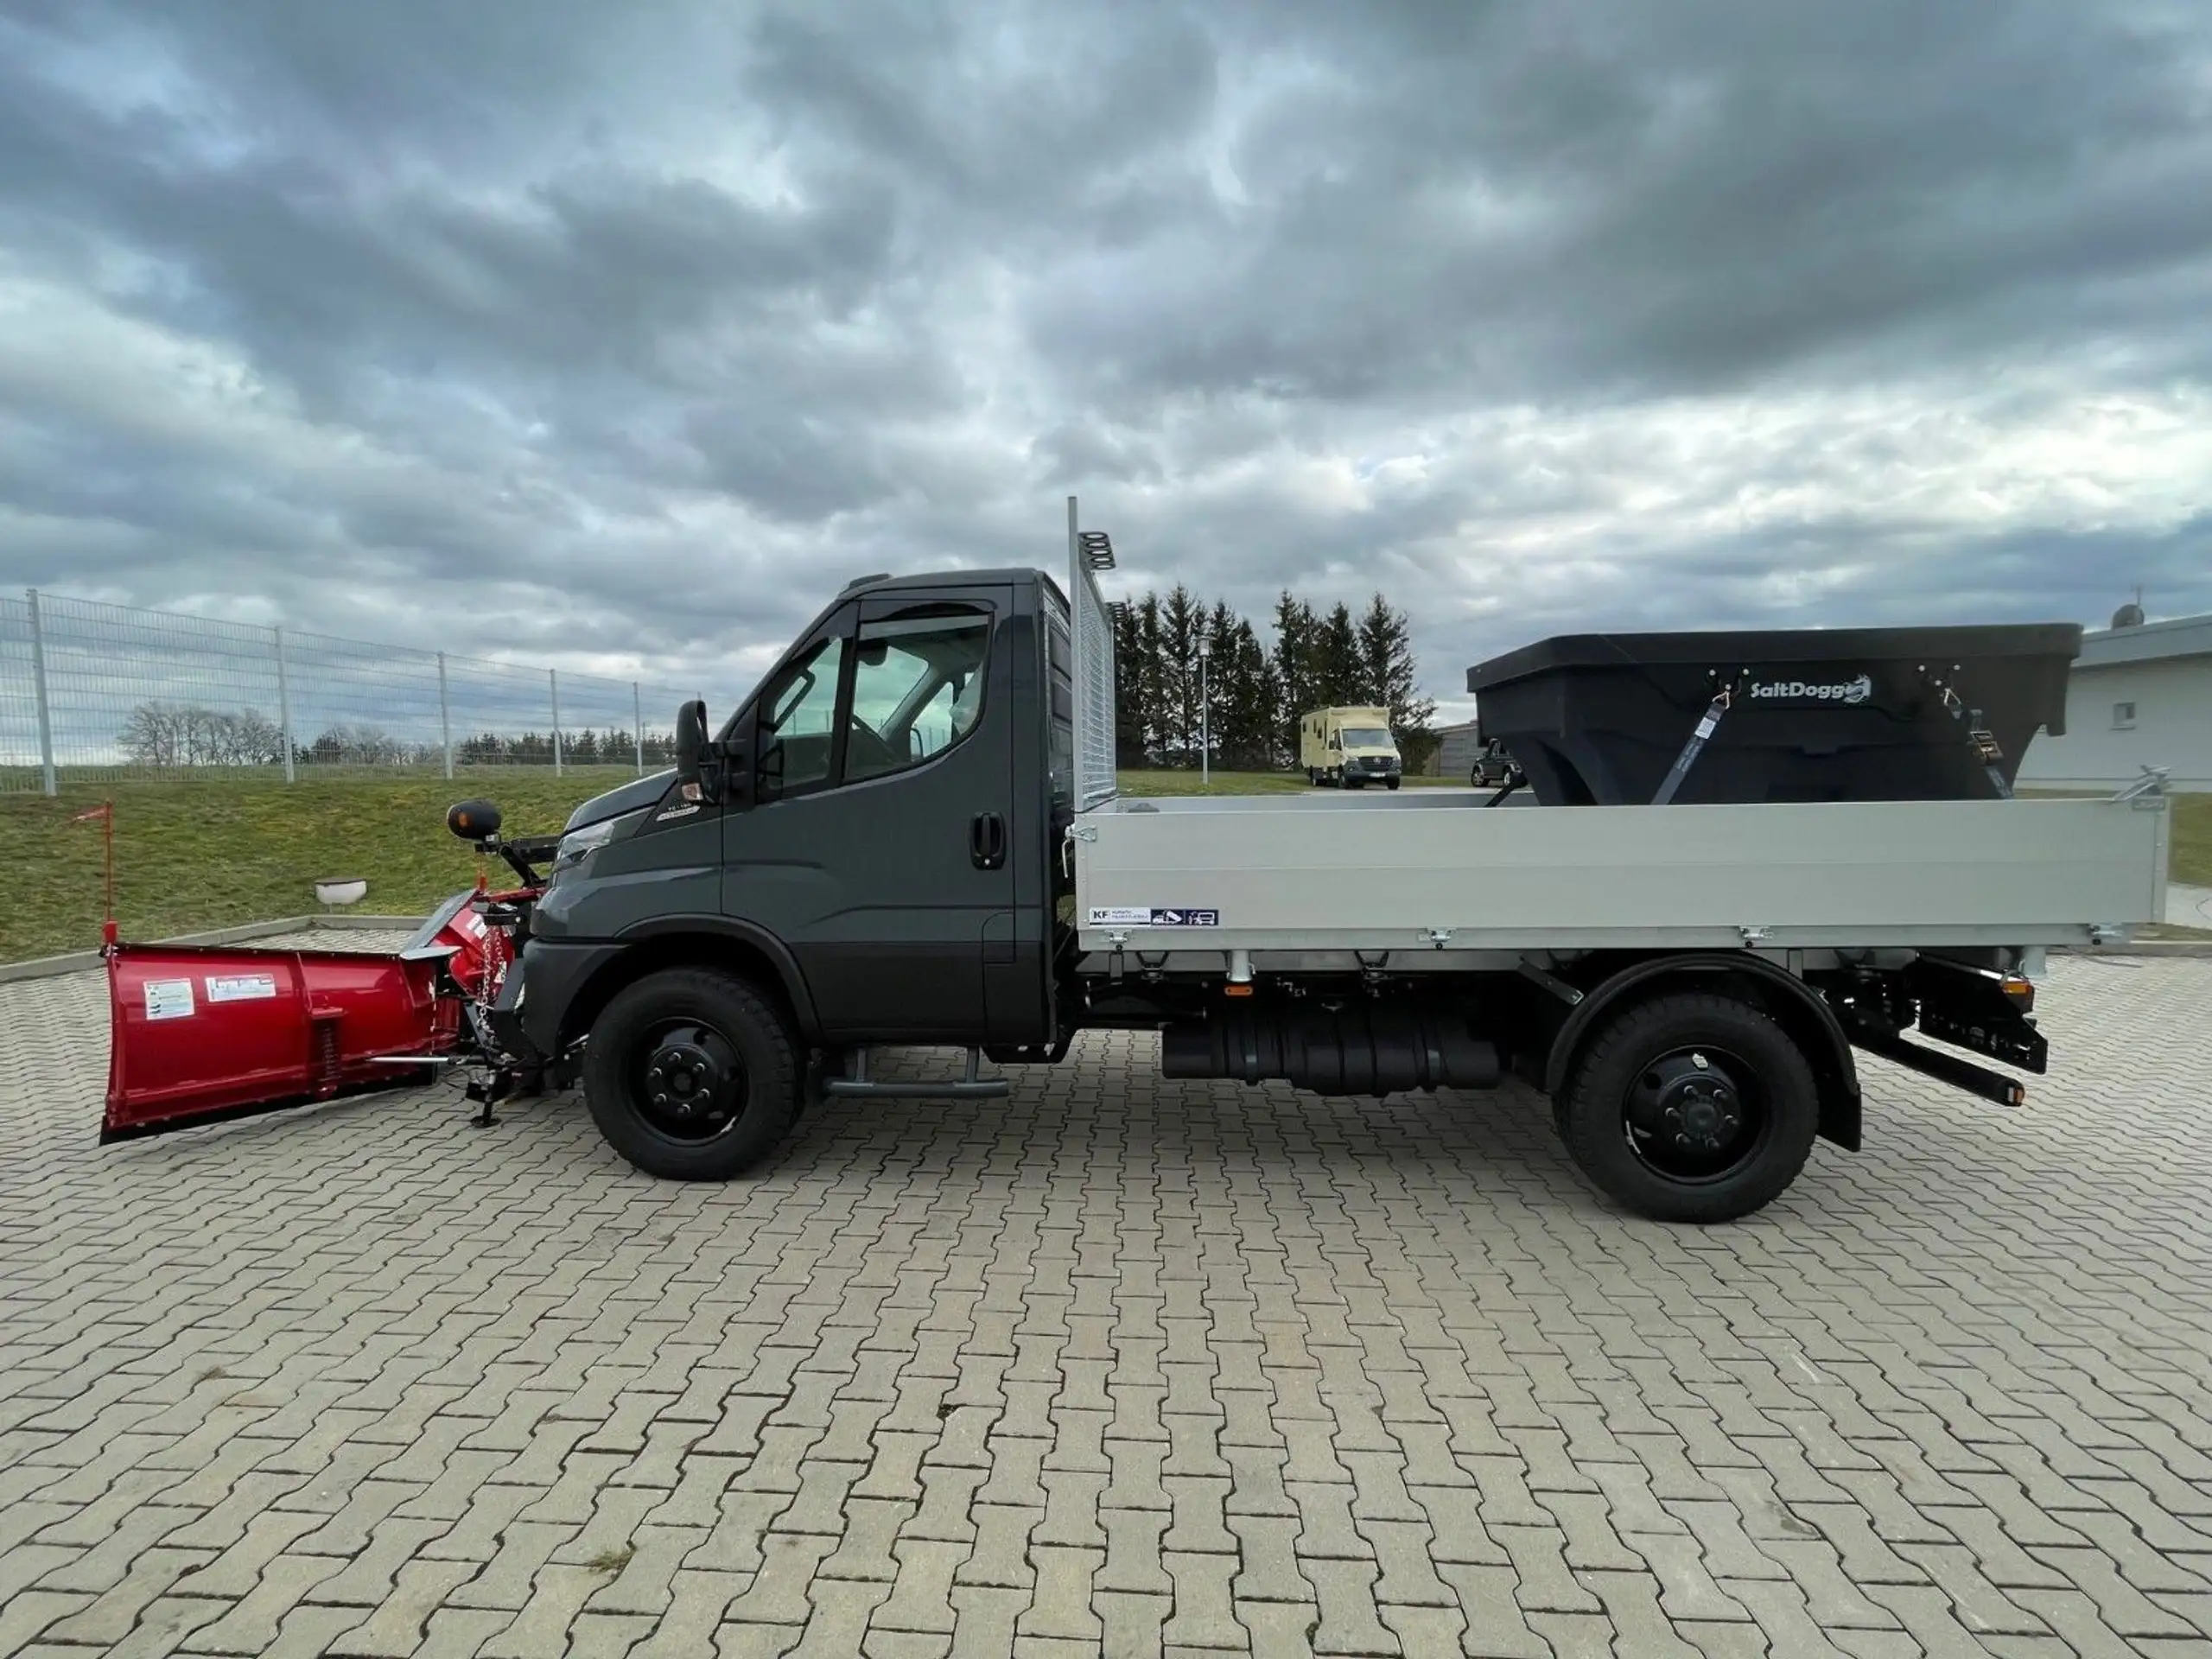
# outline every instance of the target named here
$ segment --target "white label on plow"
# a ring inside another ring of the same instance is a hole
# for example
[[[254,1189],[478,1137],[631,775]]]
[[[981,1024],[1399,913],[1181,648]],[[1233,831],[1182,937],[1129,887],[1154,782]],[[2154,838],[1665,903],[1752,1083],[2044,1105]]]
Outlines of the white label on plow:
[[[195,1012],[192,982],[188,979],[146,982],[143,988],[146,1016],[149,1021],[189,1017]]]
[[[204,983],[209,1004],[276,998],[277,992],[275,976],[267,974],[205,976]]]

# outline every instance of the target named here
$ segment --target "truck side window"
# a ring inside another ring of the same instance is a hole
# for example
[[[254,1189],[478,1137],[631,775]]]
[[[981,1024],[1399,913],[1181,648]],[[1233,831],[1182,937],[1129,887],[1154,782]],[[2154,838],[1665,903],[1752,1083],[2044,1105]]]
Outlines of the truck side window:
[[[781,681],[762,702],[755,791],[763,802],[823,785],[830,777],[835,719],[844,640],[831,637],[789,667]]]
[[[990,617],[981,610],[957,611],[938,605],[930,613],[862,623],[856,641],[852,699],[846,723],[845,782],[878,777],[920,764],[951,747],[974,728],[981,712]]]

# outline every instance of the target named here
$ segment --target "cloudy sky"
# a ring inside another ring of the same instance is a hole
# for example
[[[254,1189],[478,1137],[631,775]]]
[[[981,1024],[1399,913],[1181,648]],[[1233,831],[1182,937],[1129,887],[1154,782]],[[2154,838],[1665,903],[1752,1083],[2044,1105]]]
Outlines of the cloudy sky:
[[[1428,685],[1449,697],[1469,662],[1563,628],[2103,618],[2140,582],[2153,615],[2212,609],[2212,9],[2199,0],[1211,0],[1206,3],[850,0],[762,10],[721,0],[387,0],[352,7],[272,0],[0,0],[0,582],[402,642],[454,644],[456,615],[490,653],[739,691],[836,583],[863,570],[1061,559],[1065,494],[1114,535],[1128,584],[1186,581],[1258,612],[1281,587],[1355,600],[1377,584],[1414,613]]]

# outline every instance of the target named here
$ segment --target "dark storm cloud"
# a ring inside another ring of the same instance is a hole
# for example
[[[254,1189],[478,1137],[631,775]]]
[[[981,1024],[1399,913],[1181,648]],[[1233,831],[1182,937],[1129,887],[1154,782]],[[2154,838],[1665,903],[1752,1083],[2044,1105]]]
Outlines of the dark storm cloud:
[[[1114,528],[1130,581],[1185,579],[1257,613],[1285,586],[1356,600],[1379,585],[1416,613],[1431,685],[1448,691],[1473,658],[1562,626],[2102,614],[2138,581],[2164,611],[2212,607],[2206,310],[2212,301],[2212,13],[2179,3],[884,3],[762,8],[680,1],[303,7],[275,0],[165,0],[165,4],[18,3],[0,22],[0,579],[422,639],[467,615],[518,652],[711,668],[726,696],[844,578],[863,569],[1053,560],[1062,493]]]

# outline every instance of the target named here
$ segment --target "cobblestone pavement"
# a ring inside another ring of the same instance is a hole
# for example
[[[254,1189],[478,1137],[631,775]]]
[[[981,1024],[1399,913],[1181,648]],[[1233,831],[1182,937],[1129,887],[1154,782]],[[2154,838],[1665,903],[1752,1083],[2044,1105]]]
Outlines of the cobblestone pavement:
[[[825,1106],[765,1173],[721,1188],[656,1183],[620,1166],[572,1102],[524,1105],[485,1132],[436,1090],[98,1149],[105,1016],[93,976],[0,988],[0,1653],[484,1655],[1397,1654],[2205,1655],[2212,1637],[2212,962],[2101,960],[2055,966],[2044,1012],[2063,1067],[2012,1115],[1872,1068],[1867,1154],[1821,1148],[1794,1192],[1757,1219],[1713,1231],[1669,1229],[1613,1213],[1566,1164],[1533,1095],[1343,1103],[1155,1079],[1144,1039],[1098,1039],[1003,1103]]]

